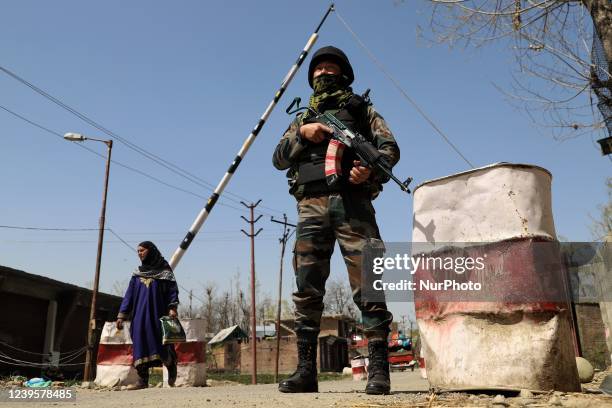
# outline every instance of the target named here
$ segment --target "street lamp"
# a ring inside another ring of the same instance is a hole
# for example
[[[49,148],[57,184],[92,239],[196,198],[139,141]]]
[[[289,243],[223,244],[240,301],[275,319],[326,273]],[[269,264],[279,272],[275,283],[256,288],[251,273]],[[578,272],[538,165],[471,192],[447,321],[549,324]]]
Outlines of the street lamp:
[[[99,222],[99,230],[96,265],[94,283],[91,302],[87,339],[86,358],[84,372],[84,381],[91,381],[91,375],[93,371],[93,353],[95,341],[95,334],[96,322],[95,317],[97,296],[99,284],[99,279],[102,253],[105,223],[106,203],[107,197],[111,157],[113,140],[104,140],[87,137],[77,133],[65,133],[64,139],[75,142],[82,142],[86,140],[91,140],[101,142],[106,144],[108,151],[106,165],[102,206]]]

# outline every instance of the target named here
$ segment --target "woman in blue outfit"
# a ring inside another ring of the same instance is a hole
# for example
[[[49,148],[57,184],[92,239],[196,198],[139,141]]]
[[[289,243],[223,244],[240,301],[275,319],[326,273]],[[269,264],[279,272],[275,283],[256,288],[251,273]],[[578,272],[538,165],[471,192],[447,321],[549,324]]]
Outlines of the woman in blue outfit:
[[[133,364],[137,371],[140,378],[139,384],[127,388],[134,389],[148,388],[149,368],[153,366],[159,366],[163,363],[168,371],[168,385],[174,386],[177,369],[176,353],[172,344],[162,345],[162,332],[160,318],[164,316],[177,317],[177,309],[179,302],[177,284],[171,267],[163,257],[156,246],[151,241],[144,241],[138,245],[137,253],[142,263],[133,273],[128,288],[121,304],[116,323],[117,329],[123,329],[123,320],[131,320],[130,332],[133,344]]]

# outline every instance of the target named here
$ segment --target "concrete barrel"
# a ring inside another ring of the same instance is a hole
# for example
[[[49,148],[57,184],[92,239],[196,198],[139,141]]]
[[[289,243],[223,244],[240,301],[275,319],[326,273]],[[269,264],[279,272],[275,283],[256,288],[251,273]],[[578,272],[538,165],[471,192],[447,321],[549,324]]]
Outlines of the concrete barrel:
[[[367,380],[366,365],[366,359],[362,356],[356,356],[351,361],[351,365],[353,380],[358,381]]]
[[[132,342],[129,330],[130,326],[130,322],[124,322],[124,328],[121,330],[117,330],[114,322],[106,322],[102,330],[100,342],[98,348],[95,384],[99,386],[106,387],[120,386],[133,384],[137,384],[139,379],[137,372],[132,366],[133,359],[132,352]]]
[[[177,356],[177,375],[176,386],[205,386],[207,377],[206,374],[206,355],[205,326],[204,319],[180,319],[181,324],[185,330],[187,342],[175,344],[175,349]],[[163,378],[164,386],[167,386],[168,374],[165,366],[163,369]]]
[[[416,314],[426,365],[427,376],[432,386],[444,389],[517,389],[579,391],[580,387],[575,360],[565,285],[566,277],[556,238],[551,206],[551,174],[543,168],[529,165],[500,163],[423,183],[414,190],[413,247],[427,248],[423,255],[456,259],[461,256],[482,259],[482,268],[474,273],[465,273],[458,278],[465,283],[469,280],[481,284],[481,291],[463,291],[454,297],[450,292],[417,287],[414,294]],[[448,276],[422,267],[416,270],[415,281],[439,282]]]

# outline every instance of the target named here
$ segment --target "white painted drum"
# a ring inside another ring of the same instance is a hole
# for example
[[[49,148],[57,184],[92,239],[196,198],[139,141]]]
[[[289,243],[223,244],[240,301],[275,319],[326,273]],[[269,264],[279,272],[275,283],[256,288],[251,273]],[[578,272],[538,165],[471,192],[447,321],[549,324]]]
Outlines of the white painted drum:
[[[129,331],[130,323],[125,321],[123,330],[117,330],[114,322],[106,322],[102,331],[100,343],[98,348],[97,365],[95,384],[104,387],[110,387],[137,384],[139,379],[137,372],[132,366],[133,361],[132,350],[132,342]],[[178,362],[176,386],[206,386],[205,342],[204,319],[180,319],[181,323],[186,333],[187,342],[175,344],[175,348]],[[164,366],[163,373],[164,386],[167,386],[168,377],[166,368]],[[152,387],[156,384],[148,384]]]
[[[426,359],[427,377],[433,387],[444,389],[516,389],[580,391],[575,360],[567,303],[559,301],[508,302],[516,293],[516,288],[529,292],[531,282],[539,291],[546,290],[546,285],[539,285],[543,279],[553,277],[548,261],[557,259],[553,244],[547,262],[539,262],[534,247],[538,242],[554,242],[556,238],[551,205],[551,174],[541,167],[519,164],[501,163],[425,182],[414,190],[413,243],[428,243],[432,249],[443,243],[466,243],[467,252],[498,254],[487,259],[479,279],[498,279],[504,282],[496,291],[494,297],[485,301],[445,301],[434,292],[415,291],[415,307],[422,343],[422,354]],[[427,271],[417,270],[415,276],[431,278]]]
[[[175,344],[175,349],[178,361],[177,368],[177,378],[175,386],[205,386],[207,377],[206,374],[206,362],[205,357],[206,353],[205,330],[205,323],[204,319],[180,319],[182,325],[186,334],[186,342]],[[163,378],[164,386],[167,386],[168,374],[165,366],[163,369]]]
[[[541,167],[519,164],[500,163],[425,182],[416,187],[414,194],[413,242],[490,242],[519,237],[541,237],[556,239],[551,206],[551,173]]]
[[[130,322],[124,322],[124,326],[122,330],[117,330],[115,322],[106,322],[102,330],[100,342],[98,349],[97,360],[95,384],[102,387],[110,387],[137,384],[139,379],[137,372],[132,366],[132,342],[129,331],[130,326]]]

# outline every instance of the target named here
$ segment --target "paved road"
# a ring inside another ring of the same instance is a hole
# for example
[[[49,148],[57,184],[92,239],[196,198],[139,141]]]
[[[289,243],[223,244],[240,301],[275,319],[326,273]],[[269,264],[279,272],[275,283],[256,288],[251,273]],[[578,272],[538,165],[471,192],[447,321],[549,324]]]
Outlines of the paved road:
[[[28,402],[27,407],[60,406],[68,406],[72,405],[85,408],[120,407],[136,407],[140,408],[159,407],[177,408],[184,407],[213,407],[217,408],[236,407],[278,407],[289,408],[347,407],[362,406],[366,407],[368,403],[396,405],[401,402],[414,401],[418,396],[421,401],[425,396],[416,394],[420,392],[426,393],[428,389],[428,382],[420,378],[418,372],[392,373],[392,396],[369,396],[364,393],[365,382],[358,382],[351,379],[321,382],[319,386],[320,392],[315,394],[283,394],[278,392],[276,384],[256,385],[235,385],[195,388],[153,388],[136,391],[115,391],[77,390],[77,403],[36,404]]]

